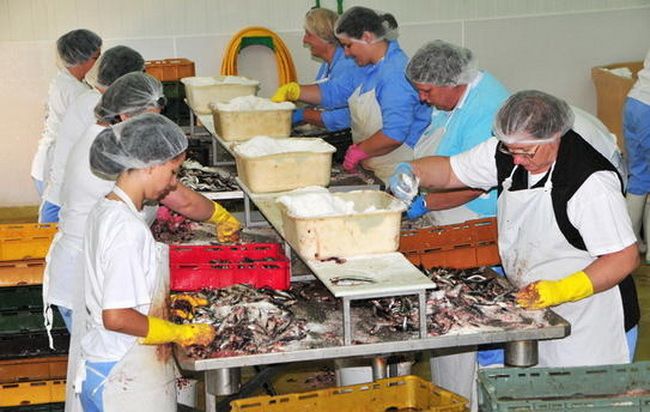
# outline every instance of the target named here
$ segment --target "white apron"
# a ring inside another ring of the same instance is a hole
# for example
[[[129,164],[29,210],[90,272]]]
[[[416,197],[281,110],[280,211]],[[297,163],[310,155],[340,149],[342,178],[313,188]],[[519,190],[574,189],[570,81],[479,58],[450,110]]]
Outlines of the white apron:
[[[548,179],[543,187],[510,192],[512,177],[518,165],[514,167],[512,174],[503,182],[503,191],[498,199],[498,222],[499,248],[503,266],[509,280],[519,288],[537,280],[557,280],[585,268],[595,259],[586,252],[575,248],[565,239],[555,219],[551,196],[553,167],[549,173]],[[539,341],[539,367],[564,367],[627,363],[629,359],[628,349],[625,336],[622,302],[618,288],[614,287],[576,302],[564,303],[552,309],[571,324],[571,334],[563,339]]]
[[[383,125],[381,110],[374,89],[361,95],[361,87],[360,85],[348,99],[348,106],[350,111],[352,140],[356,144],[360,143],[382,129]],[[364,167],[374,172],[376,176],[386,183],[394,171],[395,166],[400,162],[413,160],[413,149],[409,148],[406,144],[402,144],[391,152],[381,156],[371,157],[363,162]]]
[[[175,363],[173,359],[171,344],[159,345],[143,345],[136,342],[121,360],[114,366],[106,379],[103,394],[104,412],[146,411],[157,412],[177,411],[176,394],[176,380],[177,372]],[[168,249],[165,245],[156,242],[157,270],[157,283],[148,315],[167,319],[167,309],[166,302],[169,290]],[[125,202],[134,214],[144,221],[142,214],[138,212],[131,200],[119,187],[115,186],[112,191]]]

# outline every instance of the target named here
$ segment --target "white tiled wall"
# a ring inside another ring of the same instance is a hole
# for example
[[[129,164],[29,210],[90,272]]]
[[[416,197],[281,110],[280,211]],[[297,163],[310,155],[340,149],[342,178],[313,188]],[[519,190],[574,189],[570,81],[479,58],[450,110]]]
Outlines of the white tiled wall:
[[[30,204],[38,202],[29,177],[29,165],[40,133],[48,82],[54,72],[53,43],[59,35],[74,28],[85,27],[94,30],[105,39],[105,48],[118,44],[126,44],[140,51],[145,58],[186,57],[194,61],[199,75],[215,74],[219,71],[224,48],[234,33],[247,26],[262,25],[278,32],[292,52],[301,82],[311,81],[318,65],[301,45],[303,15],[315,1],[276,0],[0,0],[0,166],[0,174],[8,177],[0,185],[0,206]],[[438,38],[464,45],[475,52],[482,67],[492,72],[511,89],[540,88],[560,96],[592,112],[595,108],[594,93],[590,78],[590,68],[595,65],[642,59],[650,45],[650,0],[369,0],[344,2],[345,6],[364,5],[393,13],[400,24],[400,44],[411,56],[423,42]],[[250,47],[240,55],[239,66],[242,73],[263,80],[261,95],[269,95],[276,85],[277,79],[272,56],[267,49]],[[336,9],[336,0],[321,0],[321,5]]]

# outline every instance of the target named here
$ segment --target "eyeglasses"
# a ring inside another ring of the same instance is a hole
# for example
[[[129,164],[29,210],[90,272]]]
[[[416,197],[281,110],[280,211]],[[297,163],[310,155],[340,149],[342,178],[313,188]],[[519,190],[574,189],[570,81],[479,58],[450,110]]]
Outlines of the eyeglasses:
[[[512,156],[520,156],[529,159],[533,158],[536,154],[540,147],[540,145],[535,146],[535,147],[532,151],[514,150],[509,149],[503,142],[499,142],[497,146],[497,150],[507,155]]]

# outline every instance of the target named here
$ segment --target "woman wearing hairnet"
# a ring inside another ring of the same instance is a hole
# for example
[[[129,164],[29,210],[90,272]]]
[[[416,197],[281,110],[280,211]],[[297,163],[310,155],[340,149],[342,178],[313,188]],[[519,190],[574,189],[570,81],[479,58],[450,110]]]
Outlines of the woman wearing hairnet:
[[[87,127],[94,123],[93,109],[99,100],[103,92],[117,79],[124,74],[132,72],[140,72],[144,70],[144,59],[137,51],[125,46],[115,46],[105,51],[93,69],[87,73],[86,80],[94,87],[76,97],[62,118],[57,139],[53,149],[53,156],[45,186],[44,199],[40,212],[39,221],[44,222],[58,222],[59,218],[60,198],[60,189],[66,162],[71,148],[80,137]]]
[[[619,167],[620,156],[614,143],[595,120],[571,109],[564,101],[538,91],[522,91],[511,96],[499,111],[494,126],[495,137],[466,152],[450,157],[434,156],[412,161],[410,171],[401,170],[390,188],[396,193],[414,192],[413,187],[408,189],[394,185],[417,186],[417,180],[426,188],[450,189],[457,188],[498,189],[497,212],[500,255],[508,280],[520,288],[517,298],[518,305],[531,309],[551,307],[571,324],[571,333],[567,338],[539,342],[539,367],[561,367],[625,363],[630,361],[633,345],[626,341],[626,332],[635,326],[639,318],[639,309],[631,273],[639,263],[635,238],[624,200],[625,181]]]
[[[438,39],[422,46],[411,59],[406,68],[406,75],[419,94],[421,100],[433,107],[430,123],[414,147],[415,159],[432,155],[450,156],[466,151],[488,139],[498,110],[509,94],[503,85],[489,73],[478,70],[473,54],[470,50]],[[434,192],[418,195],[411,203],[407,213],[409,220],[425,215],[431,225],[444,225],[461,223],[468,220],[496,216],[496,190],[485,191],[472,189],[454,191]],[[451,354],[446,351],[439,351],[431,359],[431,369],[432,381],[440,386],[466,397],[476,407],[475,378],[476,352],[468,351]],[[492,364],[492,351],[482,352],[479,360],[486,364]]]
[[[89,167],[88,156],[93,139],[107,127],[144,112],[160,112],[165,102],[162,85],[156,78],[141,72],[125,74],[114,82],[105,92],[95,110],[97,123],[90,126],[71,150],[61,191],[62,204],[59,231],[55,237],[46,268],[44,284],[47,290],[46,302],[59,305],[59,310],[64,309],[74,320],[67,319],[68,330],[72,329],[69,368],[68,403],[72,405],[74,392],[72,388],[74,374],[76,370],[73,354],[78,352],[79,337],[83,323],[80,319],[84,311],[77,308],[83,308],[82,294],[79,290],[83,277],[82,254],[84,229],[89,212],[96,203],[113,188],[114,182],[94,175]],[[165,205],[195,220],[209,220],[217,224],[219,241],[226,241],[235,234],[239,227],[239,222],[219,205],[188,189],[179,183],[176,188],[160,201]],[[144,205],[145,219],[155,216],[155,207]]]
[[[76,382],[81,384],[80,400],[84,411],[176,411],[175,366],[168,343],[174,342],[183,345],[207,345],[214,339],[215,331],[211,325],[177,325],[165,320],[168,280],[161,269],[166,263],[165,251],[155,241],[141,213],[146,201],[161,199],[176,188],[178,172],[185,157],[187,140],[182,130],[171,121],[158,114],[144,113],[100,131],[92,144],[90,151],[90,166],[95,173],[116,178],[115,186],[93,208],[88,216],[83,240],[84,274],[85,326],[81,340],[81,360]]]
[[[357,83],[361,82],[364,69],[356,64],[354,60],[345,54],[334,33],[334,28],[338,16],[334,11],[324,8],[313,8],[305,15],[303,43],[309,47],[312,56],[323,61],[316,76],[316,84],[349,77],[355,78]],[[323,127],[330,131],[336,131],[350,128],[350,116],[346,101],[341,107],[328,109],[301,108],[294,110],[293,123],[305,122]]]
[[[352,136],[355,143],[348,148],[343,165],[346,170],[352,171],[361,163],[382,179],[387,179],[398,162],[413,159],[413,149],[422,131],[430,119],[430,107],[420,103],[416,94],[404,75],[407,58],[395,39],[397,32],[397,23],[392,15],[379,13],[364,7],[351,7],[336,22],[335,32],[347,56],[352,56],[359,67],[364,67],[364,75],[360,83],[351,76],[336,82],[326,82],[318,85],[302,86],[295,83],[286,84],[278,89],[272,99],[276,101],[289,100],[299,100],[325,107],[335,107],[347,103],[350,111]]]
[[[89,88],[82,81],[101,53],[102,39],[96,34],[91,31],[83,29],[77,29],[69,32],[61,36],[56,43],[58,59],[61,67],[51,82],[49,87],[46,117],[44,129],[32,162],[31,175],[34,180],[38,194],[42,197],[45,183],[53,154],[51,149],[57,138],[58,132],[63,116],[74,99]]]
[[[650,225],[650,175],[650,49],[645,58],[644,67],[638,74],[638,79],[628,94],[625,104],[623,123],[629,170],[629,185],[626,197],[629,211],[637,239],[641,239],[641,228],[643,227],[645,243],[645,263],[650,263]]]

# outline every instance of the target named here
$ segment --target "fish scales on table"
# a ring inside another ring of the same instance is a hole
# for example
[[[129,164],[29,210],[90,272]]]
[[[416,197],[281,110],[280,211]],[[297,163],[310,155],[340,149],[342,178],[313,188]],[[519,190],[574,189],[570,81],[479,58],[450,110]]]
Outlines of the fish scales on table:
[[[190,346],[187,352],[192,357],[201,359],[205,358],[243,354],[262,353],[282,350],[283,345],[291,341],[303,339],[307,335],[306,320],[296,317],[290,307],[296,303],[296,298],[291,293],[267,288],[256,289],[246,285],[234,285],[226,288],[201,290],[203,291],[183,294],[189,298],[173,299],[172,312],[177,314],[171,319],[177,323],[203,323],[215,325],[216,339],[208,346]],[[178,313],[187,313],[188,301],[205,303],[191,307],[191,316],[182,316]]]
[[[179,181],[191,189],[202,192],[219,192],[236,191],[240,190],[236,182],[235,177],[224,168],[203,166],[199,162],[191,160],[186,160],[182,166],[179,175]]]
[[[532,324],[536,321],[526,315],[526,311],[516,306],[514,294],[517,290],[504,279],[485,273],[484,268],[469,270],[439,269],[424,270],[425,274],[435,283],[435,287],[427,292],[427,328],[431,336],[443,335],[451,331],[466,328],[513,327]],[[385,327],[398,331],[415,331],[419,328],[418,307],[417,300],[411,296],[372,299],[370,302],[376,314],[386,322],[374,325],[371,333],[375,333]]]

